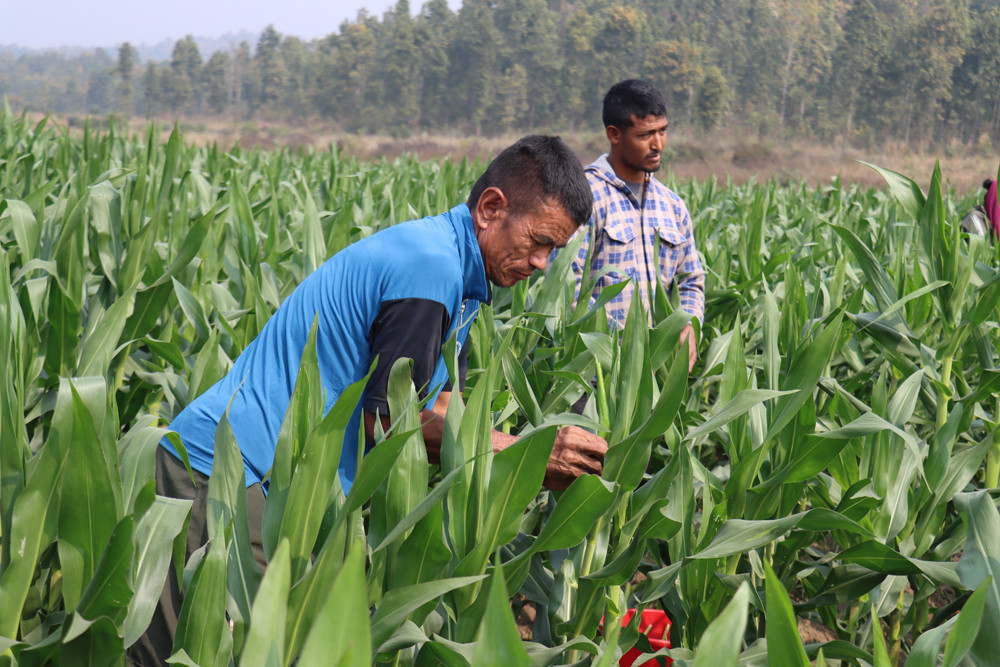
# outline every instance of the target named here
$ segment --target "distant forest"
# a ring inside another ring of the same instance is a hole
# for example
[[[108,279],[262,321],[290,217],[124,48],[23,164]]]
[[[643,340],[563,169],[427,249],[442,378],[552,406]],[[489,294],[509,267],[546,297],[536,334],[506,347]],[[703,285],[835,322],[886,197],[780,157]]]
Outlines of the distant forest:
[[[170,61],[141,63],[129,42],[112,54],[102,50],[69,57],[57,53],[0,55],[0,92],[14,108],[74,114],[126,114],[304,122],[318,118],[331,120],[344,132],[388,134],[402,138],[419,132],[477,134],[588,129],[600,127],[600,100],[608,85],[627,77],[649,78],[666,94],[671,125],[701,135],[724,127],[765,137],[800,138],[873,146],[896,140],[925,148],[957,142],[986,148],[1000,146],[1000,8],[996,0],[506,0],[465,0],[457,13],[443,0],[428,0],[415,17],[407,0],[401,0],[380,19],[363,12],[328,36],[311,42],[267,28],[254,43],[202,55],[191,36],[175,43]]]

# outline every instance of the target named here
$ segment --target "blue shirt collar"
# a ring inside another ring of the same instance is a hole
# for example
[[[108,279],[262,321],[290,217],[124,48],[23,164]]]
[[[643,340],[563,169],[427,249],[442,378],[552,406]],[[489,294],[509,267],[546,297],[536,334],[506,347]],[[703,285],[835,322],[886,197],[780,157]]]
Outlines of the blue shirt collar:
[[[473,299],[485,303],[489,303],[492,295],[491,288],[487,279],[481,252],[475,232],[471,212],[465,202],[454,207],[449,211],[448,216],[455,230],[457,245],[463,269],[464,284],[463,299]]]

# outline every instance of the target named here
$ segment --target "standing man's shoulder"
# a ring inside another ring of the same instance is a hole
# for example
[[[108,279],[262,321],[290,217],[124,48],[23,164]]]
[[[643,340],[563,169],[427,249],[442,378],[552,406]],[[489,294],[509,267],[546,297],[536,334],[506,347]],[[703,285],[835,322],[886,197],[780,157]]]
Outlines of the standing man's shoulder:
[[[626,193],[627,186],[617,175],[608,161],[608,155],[604,154],[590,164],[586,166],[584,171],[594,199],[594,215],[604,218],[610,214],[609,206],[613,210],[620,208],[620,204],[614,203],[628,197]]]
[[[649,185],[655,194],[658,205],[662,211],[670,212],[679,219],[689,217],[689,211],[685,202],[681,196],[656,179],[657,178],[650,176]]]
[[[619,179],[608,161],[608,155],[604,154],[588,165],[584,167],[584,172],[592,191],[597,195],[599,191],[609,191],[619,189]]]

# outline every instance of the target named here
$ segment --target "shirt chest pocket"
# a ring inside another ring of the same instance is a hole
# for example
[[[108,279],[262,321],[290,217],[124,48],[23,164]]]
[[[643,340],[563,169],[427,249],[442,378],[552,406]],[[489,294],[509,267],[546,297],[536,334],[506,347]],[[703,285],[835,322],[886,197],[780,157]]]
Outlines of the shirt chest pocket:
[[[601,273],[597,279],[599,287],[606,287],[636,277],[637,258],[642,258],[642,247],[635,230],[631,225],[620,223],[606,225],[601,232],[601,243],[599,251],[599,260],[595,263],[594,268],[600,269]]]
[[[607,225],[603,231],[606,243],[626,245],[640,240],[636,238],[637,232],[632,226],[624,224]],[[661,225],[656,228],[656,234],[659,238],[659,244],[675,248],[684,244],[684,237],[677,228],[671,226]],[[655,241],[654,236],[650,240],[650,248]]]
[[[606,225],[603,230],[604,238],[604,243],[618,244],[625,245],[632,241],[637,234],[631,225],[621,223]]]
[[[658,234],[661,247],[665,245],[675,249],[683,244],[684,240],[683,236],[675,228],[660,227],[658,230]]]

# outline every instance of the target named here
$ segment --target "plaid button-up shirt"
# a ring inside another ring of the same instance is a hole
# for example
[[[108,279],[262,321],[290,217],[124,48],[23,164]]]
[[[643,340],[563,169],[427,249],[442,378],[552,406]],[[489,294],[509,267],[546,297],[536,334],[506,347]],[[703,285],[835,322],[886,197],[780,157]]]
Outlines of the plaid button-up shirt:
[[[683,200],[650,175],[647,180],[642,205],[625,182],[616,176],[605,155],[584,169],[594,196],[593,215],[586,225],[581,226],[576,233],[587,235],[572,266],[577,280],[576,292],[578,296],[584,267],[591,241],[596,243],[591,263],[591,275],[595,276],[606,267],[612,267],[599,277],[591,297],[592,303],[605,287],[627,280],[632,281],[606,305],[610,324],[623,326],[636,288],[650,313],[648,287],[659,280],[668,295],[676,287],[681,309],[704,321],[704,273],[695,244],[690,216]]]

